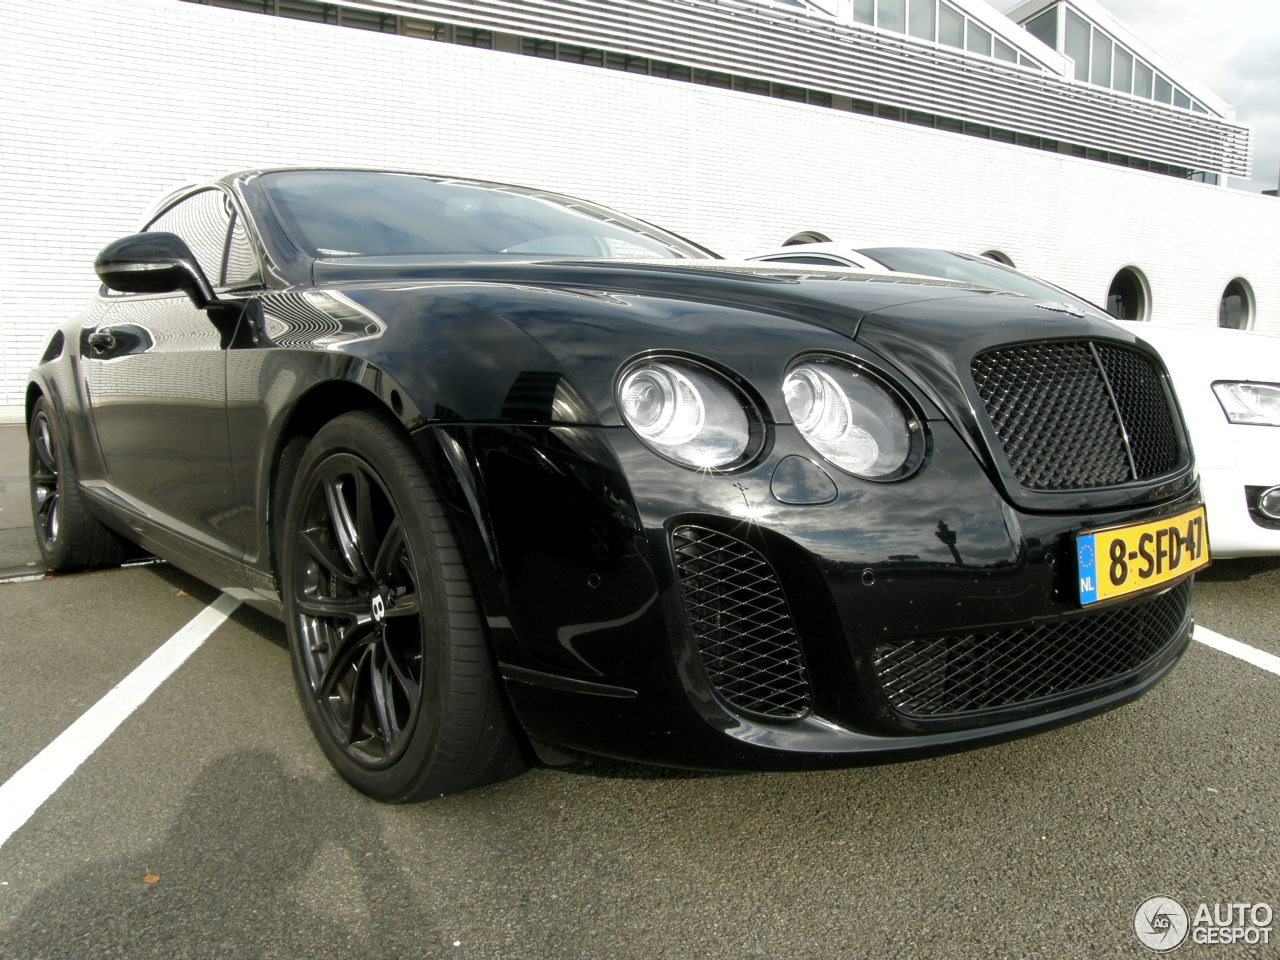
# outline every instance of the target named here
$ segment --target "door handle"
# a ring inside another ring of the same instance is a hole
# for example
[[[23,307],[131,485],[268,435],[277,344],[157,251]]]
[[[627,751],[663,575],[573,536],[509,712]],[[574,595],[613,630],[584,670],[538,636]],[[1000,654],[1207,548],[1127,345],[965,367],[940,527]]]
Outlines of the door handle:
[[[116,337],[108,330],[98,330],[90,334],[87,339],[91,347],[97,352],[101,353],[113,349],[116,345]]]

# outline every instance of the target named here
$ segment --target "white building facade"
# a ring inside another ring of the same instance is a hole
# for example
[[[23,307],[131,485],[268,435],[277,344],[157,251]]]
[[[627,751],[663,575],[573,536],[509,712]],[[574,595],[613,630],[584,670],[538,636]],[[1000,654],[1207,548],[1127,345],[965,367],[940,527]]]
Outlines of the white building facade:
[[[1249,328],[1280,335],[1280,209],[1277,199],[1225,189],[1223,179],[1248,174],[1248,134],[1223,103],[1147,50],[1085,0],[1060,1],[1058,47],[973,1],[930,0],[932,40],[915,0],[765,6],[754,0],[663,0],[431,3],[420,0],[330,4],[295,0],[46,0],[0,0],[12,40],[0,65],[0,185],[6,229],[0,232],[0,413],[20,416],[25,377],[53,326],[78,312],[97,287],[91,264],[101,245],[134,229],[146,206],[177,183],[245,167],[318,163],[414,169],[528,184],[593,199],[674,230],[729,256],[751,254],[807,229],[858,243],[890,242],[1002,253],[1017,266],[1101,303],[1126,267],[1145,284],[1144,314],[1162,322],[1214,325],[1228,287],[1246,290]],[[1104,26],[1112,42],[1082,76],[1065,50],[1068,13]],[[1146,96],[1135,93],[1137,62],[1152,72]],[[1019,7],[1032,20],[1054,3]]]

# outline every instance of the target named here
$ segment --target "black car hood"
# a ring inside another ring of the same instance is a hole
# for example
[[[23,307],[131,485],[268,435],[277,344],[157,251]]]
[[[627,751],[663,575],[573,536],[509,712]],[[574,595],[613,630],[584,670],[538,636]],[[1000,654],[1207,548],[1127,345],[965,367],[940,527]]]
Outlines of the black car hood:
[[[851,337],[856,335],[858,321],[866,314],[902,305],[955,298],[1002,296],[984,288],[940,279],[864,272],[819,266],[748,263],[719,260],[665,260],[575,259],[541,260],[496,257],[464,261],[428,257],[396,256],[319,259],[313,264],[313,280],[318,287],[387,283],[439,282],[512,284],[529,287],[573,288],[657,296],[757,310],[815,324]]]

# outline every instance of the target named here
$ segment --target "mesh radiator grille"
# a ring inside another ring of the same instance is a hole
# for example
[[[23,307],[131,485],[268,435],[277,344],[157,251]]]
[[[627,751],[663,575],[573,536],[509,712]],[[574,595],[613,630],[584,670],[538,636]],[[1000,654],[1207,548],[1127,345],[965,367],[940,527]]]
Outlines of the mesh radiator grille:
[[[978,355],[971,364],[974,381],[1003,449],[1020,483],[1028,489],[1046,491],[1088,489],[1152,478],[1172,471],[1181,463],[1181,453],[1173,412],[1158,367],[1142,352],[1110,343],[1085,341],[1053,341],[1000,348]]]

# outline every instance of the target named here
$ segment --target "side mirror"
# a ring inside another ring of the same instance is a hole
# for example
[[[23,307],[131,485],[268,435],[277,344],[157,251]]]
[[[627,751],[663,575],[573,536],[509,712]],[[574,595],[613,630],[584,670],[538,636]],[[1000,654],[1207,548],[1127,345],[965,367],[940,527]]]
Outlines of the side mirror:
[[[110,289],[125,293],[148,293],[185,292],[199,310],[214,304],[215,296],[211,286],[187,244],[176,234],[164,232],[133,234],[108,244],[99,254],[95,262],[95,271],[102,282]]]

